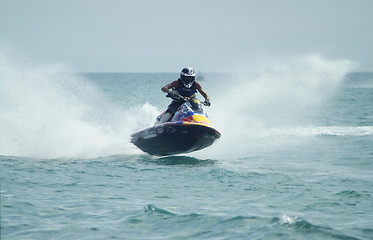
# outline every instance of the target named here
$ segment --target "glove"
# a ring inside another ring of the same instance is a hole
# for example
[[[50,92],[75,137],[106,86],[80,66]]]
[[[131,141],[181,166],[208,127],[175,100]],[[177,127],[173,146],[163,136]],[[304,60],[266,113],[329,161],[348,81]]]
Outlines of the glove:
[[[205,99],[204,104],[206,106],[210,106],[211,104],[209,99]]]
[[[170,89],[167,94],[166,97],[169,97],[175,100],[180,100],[180,96],[181,97],[179,93]]]

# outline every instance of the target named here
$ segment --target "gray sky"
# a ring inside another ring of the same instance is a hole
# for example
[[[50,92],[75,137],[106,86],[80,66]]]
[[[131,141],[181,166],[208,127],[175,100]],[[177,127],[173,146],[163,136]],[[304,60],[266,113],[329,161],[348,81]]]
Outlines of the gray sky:
[[[373,0],[208,0],[73,0],[0,0],[0,51],[7,52],[11,50],[36,61],[67,64],[77,71],[154,72],[177,72],[184,66],[191,66],[201,71],[229,71],[237,69],[251,71],[255,71],[255,66],[265,58],[284,58],[295,55],[320,54],[328,58],[337,59],[343,58],[355,61],[361,64],[357,71],[373,71]]]

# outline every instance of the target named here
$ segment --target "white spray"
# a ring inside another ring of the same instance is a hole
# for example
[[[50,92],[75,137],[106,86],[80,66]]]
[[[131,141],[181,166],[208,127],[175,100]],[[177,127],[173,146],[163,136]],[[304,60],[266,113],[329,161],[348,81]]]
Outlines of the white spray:
[[[130,135],[135,129],[143,128],[139,124],[149,125],[154,119],[158,111],[154,107],[147,103],[142,106],[136,106],[126,109],[121,108],[108,101],[94,85],[79,75],[70,73],[71,71],[64,66],[58,65],[37,65],[24,62],[17,62],[4,56],[0,56],[0,137],[0,155],[22,156],[44,158],[69,157],[79,157],[86,158],[117,154],[129,153],[137,150],[129,143]],[[139,117],[143,121],[138,121]]]
[[[138,153],[139,151],[129,142],[130,134],[139,129],[151,126],[159,111],[149,103],[131,107],[118,106],[109,100],[90,82],[61,65],[37,65],[24,62],[17,62],[0,54],[0,155],[22,156],[44,158],[71,157],[85,158],[119,154]],[[339,87],[344,75],[354,68],[355,64],[347,60],[329,60],[317,55],[310,55],[262,66],[262,70],[254,74],[236,74],[216,84],[217,88],[213,88],[208,78],[203,85],[213,99],[213,106],[207,110],[215,127],[222,133],[221,139],[211,147],[197,153],[199,157],[214,157],[228,155],[246,155],[254,149],[272,149],[278,145],[289,143],[290,136],[311,133],[320,127],[305,128],[309,123],[309,118],[315,114]]]
[[[214,90],[212,96],[218,96],[213,102],[213,106],[209,112],[213,122],[217,129],[221,131],[222,137],[211,149],[206,150],[206,156],[217,155],[244,155],[259,149],[259,151],[270,151],[285,144],[293,144],[292,139],[294,134],[298,135],[301,128],[308,132],[313,132],[304,127],[314,124],[312,117],[316,116],[325,103],[338,89],[345,75],[356,67],[356,64],[348,60],[329,60],[317,55],[309,55],[281,61],[271,61],[270,65],[263,66],[260,72],[250,74],[246,73],[229,76],[219,83],[219,90]]]

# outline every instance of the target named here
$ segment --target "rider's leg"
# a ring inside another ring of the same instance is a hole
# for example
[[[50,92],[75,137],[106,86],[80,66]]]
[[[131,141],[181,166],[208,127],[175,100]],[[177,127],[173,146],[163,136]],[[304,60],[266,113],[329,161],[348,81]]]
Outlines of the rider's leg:
[[[170,119],[171,115],[171,113],[167,112],[161,117],[161,118],[159,122],[160,124],[166,122]]]
[[[180,107],[181,103],[182,102],[173,101],[168,107],[167,111],[166,112],[162,117],[159,122],[159,123],[163,123],[171,120],[171,119],[179,107]]]

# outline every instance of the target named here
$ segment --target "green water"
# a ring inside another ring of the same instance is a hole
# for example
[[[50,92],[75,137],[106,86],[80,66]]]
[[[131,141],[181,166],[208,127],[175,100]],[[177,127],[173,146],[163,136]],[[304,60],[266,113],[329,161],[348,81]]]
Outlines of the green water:
[[[159,91],[162,86],[177,77],[177,73],[109,74],[46,74],[42,80],[32,70],[29,75],[32,85],[21,77],[27,73],[14,73],[13,82],[1,85],[7,88],[7,97],[2,100],[2,124],[0,153],[1,169],[1,239],[373,239],[373,116],[373,74],[353,74],[339,80],[338,86],[332,84],[333,91],[324,92],[307,88],[304,92],[299,85],[294,91],[272,88],[258,88],[258,73],[240,83],[241,89],[232,89],[224,83],[236,80],[240,77],[206,73],[202,84],[211,97],[212,106],[207,109],[214,125],[222,134],[222,138],[210,148],[192,154],[159,158],[146,155],[129,143],[129,136],[132,132],[151,125],[155,117],[170,101]],[[295,105],[294,96],[298,98]]]

